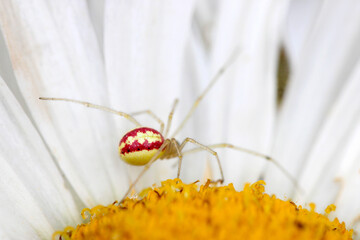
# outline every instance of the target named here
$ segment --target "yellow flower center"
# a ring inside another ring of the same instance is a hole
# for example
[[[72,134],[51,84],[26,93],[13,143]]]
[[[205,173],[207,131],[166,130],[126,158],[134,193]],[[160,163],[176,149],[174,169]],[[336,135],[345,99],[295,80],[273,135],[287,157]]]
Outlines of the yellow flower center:
[[[184,184],[178,179],[163,181],[161,186],[144,190],[140,195],[143,199],[128,198],[119,206],[115,203],[108,206],[98,206],[91,209],[84,209],[82,215],[86,222],[74,228],[69,227],[53,234],[53,239],[85,239],[100,240],[105,239],[109,240],[126,239],[313,239],[352,239],[353,230],[347,230],[344,223],[340,223],[337,219],[331,221],[325,216],[336,208],[333,204],[328,207],[325,215],[319,214],[314,211],[315,205],[311,205],[311,210],[305,209],[290,201],[285,201],[264,193],[265,181],[259,181],[251,185],[246,183],[243,191],[237,193],[232,184],[222,187],[210,186],[209,182],[199,188],[197,184]]]

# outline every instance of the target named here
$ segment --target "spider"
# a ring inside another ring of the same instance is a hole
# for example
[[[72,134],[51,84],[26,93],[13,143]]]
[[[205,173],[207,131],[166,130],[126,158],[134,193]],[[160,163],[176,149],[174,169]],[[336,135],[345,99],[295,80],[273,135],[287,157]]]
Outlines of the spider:
[[[228,143],[222,143],[210,145],[204,145],[200,143],[192,138],[187,137],[180,144],[174,137],[180,131],[189,119],[201,101],[216,82],[222,76],[225,70],[235,61],[236,53],[234,53],[212,79],[200,96],[196,99],[191,108],[179,126],[168,139],[168,135],[175,109],[178,103],[178,99],[175,99],[168,117],[166,128],[164,122],[159,118],[150,110],[137,112],[132,115],[109,108],[88,102],[65,98],[56,98],[40,97],[39,100],[44,100],[65,101],[83,105],[87,107],[101,110],[116,114],[127,119],[137,126],[125,134],[120,141],[119,146],[119,155],[122,160],[131,165],[145,166],[137,177],[130,185],[128,189],[120,203],[126,198],[137,183],[155,161],[159,159],[169,159],[178,157],[179,161],[178,164],[177,177],[179,179],[183,157],[186,154],[204,150],[210,153],[216,158],[220,173],[221,178],[213,182],[224,183],[224,176],[220,160],[218,155],[214,148],[229,148],[257,156],[273,163],[297,186],[296,181],[289,172],[270,156],[251,150],[233,145]],[[160,131],[143,126],[132,116],[141,114],[147,114],[154,119],[160,124]],[[197,146],[196,148],[182,152],[187,143],[191,143]]]

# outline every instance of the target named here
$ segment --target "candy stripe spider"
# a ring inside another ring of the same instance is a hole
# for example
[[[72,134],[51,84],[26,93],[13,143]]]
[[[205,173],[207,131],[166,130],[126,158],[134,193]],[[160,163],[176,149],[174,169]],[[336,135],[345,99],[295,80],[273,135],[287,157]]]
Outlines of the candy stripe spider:
[[[128,189],[120,203],[125,199],[140,179],[157,159],[169,159],[178,157],[179,161],[178,163],[177,178],[180,177],[181,166],[184,155],[203,150],[212,154],[216,159],[220,172],[221,178],[213,182],[224,183],[224,176],[220,160],[218,155],[214,148],[229,148],[240,151],[263,158],[273,163],[297,186],[297,182],[279,163],[269,156],[259,153],[255,151],[243,148],[227,143],[221,143],[206,146],[189,137],[184,139],[181,144],[174,138],[184,126],[191,116],[201,101],[216,82],[222,76],[225,71],[234,61],[237,54],[235,52],[228,60],[213,78],[205,89],[193,104],[191,108],[181,123],[171,136],[172,137],[168,138],[174,112],[178,103],[177,98],[174,102],[166,124],[150,110],[146,110],[130,114],[118,111],[113,109],[88,102],[64,98],[54,98],[40,97],[39,100],[46,100],[65,101],[80,104],[90,108],[94,108],[116,114],[127,119],[135,124],[135,128],[124,135],[119,144],[119,153],[122,160],[131,165],[145,166],[137,177],[130,185]],[[160,124],[160,131],[142,126],[134,117],[134,115],[147,114]],[[196,148],[186,151],[182,151],[188,142],[196,145]]]

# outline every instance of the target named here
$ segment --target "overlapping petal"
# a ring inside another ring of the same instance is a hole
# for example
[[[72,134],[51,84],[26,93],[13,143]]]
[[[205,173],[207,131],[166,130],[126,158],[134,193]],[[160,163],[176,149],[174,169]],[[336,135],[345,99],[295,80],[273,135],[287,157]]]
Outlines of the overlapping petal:
[[[273,127],[276,116],[276,76],[277,62],[281,36],[287,9],[288,1],[266,1],[244,2],[224,1],[220,6],[216,28],[214,35],[212,61],[212,71],[216,72],[231,52],[237,48],[240,56],[234,65],[211,93],[209,98],[214,100],[211,107],[210,124],[206,126],[212,130],[208,141],[226,141],[230,143],[264,153],[269,153],[269,148],[273,132]],[[222,158],[225,166],[225,174],[228,182],[234,182],[237,187],[241,186],[248,181],[255,181],[259,176],[266,161],[260,158],[228,149]]]
[[[294,63],[289,88],[280,112],[274,144],[274,157],[281,161],[286,167],[298,180],[305,192],[300,196],[307,201],[315,201],[323,209],[329,204],[335,201],[342,186],[334,180],[336,171],[346,159],[342,153],[353,136],[353,132],[359,124],[359,101],[356,93],[360,91],[359,78],[358,79],[360,49],[358,45],[360,38],[359,14],[360,6],[358,2],[348,0],[347,4],[341,3],[323,2],[320,7],[316,7],[317,15],[316,20],[309,28],[306,38],[297,48],[301,49],[299,56],[290,54]],[[267,173],[267,180],[271,189],[277,193],[289,195],[293,188],[279,172],[271,167]],[[359,152],[354,147],[352,151]],[[297,17],[301,19],[300,13]],[[349,206],[338,206],[340,208]],[[301,21],[297,19],[293,21]]]
[[[85,1],[77,1],[70,4],[60,1],[45,2],[17,1],[1,2],[1,21],[4,35],[7,41],[14,71],[21,91],[25,99],[32,116],[37,126],[62,170],[71,183],[83,202],[90,205],[119,198],[125,190],[127,184],[118,184],[127,181],[125,173],[121,171],[116,154],[116,142],[111,142],[111,123],[105,114],[97,112],[92,112],[82,107],[38,101],[40,96],[65,97],[87,100],[106,105],[106,96],[104,67],[96,38],[89,18]]]
[[[0,193],[0,216],[1,234],[5,234],[3,239],[19,239],[19,236],[25,236],[29,239],[39,239],[49,237],[53,231],[68,224],[73,224],[80,220],[78,214],[76,213],[79,209],[74,200],[69,183],[65,181],[54,162],[43,141],[22,109],[2,79],[0,77],[0,129],[2,140],[0,143]]]

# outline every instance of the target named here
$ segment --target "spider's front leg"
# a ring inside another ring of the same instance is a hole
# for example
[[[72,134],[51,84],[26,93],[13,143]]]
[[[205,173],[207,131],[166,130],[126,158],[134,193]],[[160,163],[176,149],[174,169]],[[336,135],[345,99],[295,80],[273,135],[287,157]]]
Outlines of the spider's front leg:
[[[218,182],[222,184],[224,181],[224,177],[222,168],[220,160],[216,151],[213,150],[209,147],[200,143],[195,140],[191,138],[187,138],[180,144],[179,149],[179,150],[181,154],[181,159],[182,157],[182,151],[186,144],[190,142],[198,146],[199,148],[208,152],[215,156],[216,159],[218,164],[221,176],[221,179],[216,180],[211,182],[216,183]],[[180,173],[180,165],[182,158],[179,163],[178,176]],[[179,158],[180,160],[180,157]]]

